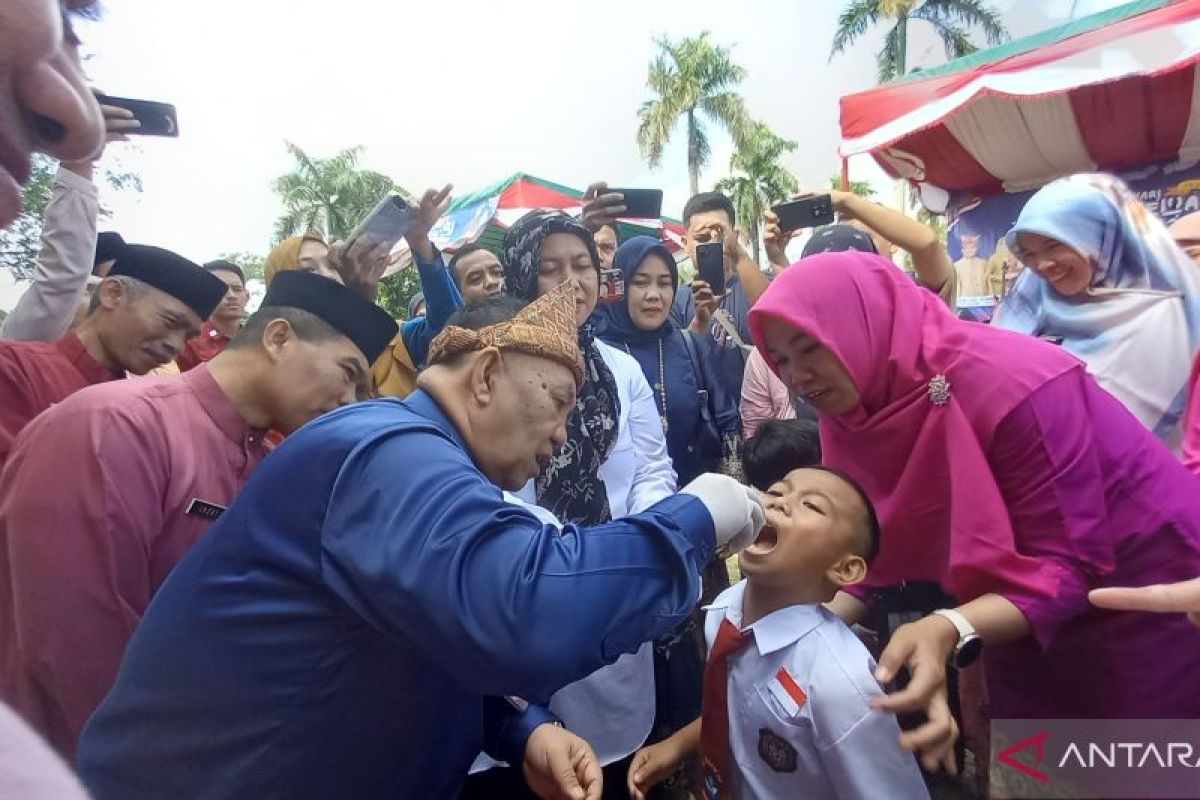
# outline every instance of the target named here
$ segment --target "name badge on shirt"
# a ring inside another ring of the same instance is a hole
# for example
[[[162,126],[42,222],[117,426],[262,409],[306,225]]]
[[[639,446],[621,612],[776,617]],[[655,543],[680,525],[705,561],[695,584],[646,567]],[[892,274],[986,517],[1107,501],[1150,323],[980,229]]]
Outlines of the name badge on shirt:
[[[217,519],[226,509],[226,507],[197,498],[193,498],[190,502],[185,511],[185,515],[197,516],[211,520]]]
[[[761,728],[759,732],[758,751],[763,761],[775,772],[788,773],[797,771],[798,755],[796,749],[788,742],[780,736],[766,728]]]

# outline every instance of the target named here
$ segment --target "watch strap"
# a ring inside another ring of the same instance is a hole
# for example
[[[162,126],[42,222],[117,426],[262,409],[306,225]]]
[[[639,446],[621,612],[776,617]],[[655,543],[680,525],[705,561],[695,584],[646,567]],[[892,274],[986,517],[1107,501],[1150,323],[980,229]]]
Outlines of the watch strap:
[[[947,619],[955,628],[958,633],[960,645],[967,638],[978,635],[976,630],[963,614],[953,609],[940,609],[933,612],[933,613]]]

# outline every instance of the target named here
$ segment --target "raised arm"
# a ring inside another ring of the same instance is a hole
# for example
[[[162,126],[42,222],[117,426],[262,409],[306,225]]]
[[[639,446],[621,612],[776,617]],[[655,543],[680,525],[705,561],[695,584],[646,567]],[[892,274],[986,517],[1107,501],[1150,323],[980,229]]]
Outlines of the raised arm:
[[[934,292],[939,292],[953,276],[953,265],[946,250],[936,233],[926,225],[899,212],[848,192],[832,191],[831,195],[835,209],[843,220],[857,220],[896,246],[910,254],[919,282]]]

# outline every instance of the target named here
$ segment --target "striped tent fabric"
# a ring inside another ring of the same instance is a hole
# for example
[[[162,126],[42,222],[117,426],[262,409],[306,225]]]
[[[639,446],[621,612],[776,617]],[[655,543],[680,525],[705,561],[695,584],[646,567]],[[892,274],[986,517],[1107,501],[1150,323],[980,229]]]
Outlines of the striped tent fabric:
[[[1116,171],[1159,161],[1200,159],[1200,96],[1200,0],[1141,0],[929,69],[889,84],[841,98],[842,158],[868,153],[892,176],[943,189],[981,195],[1032,189],[1063,175],[1081,171]]]

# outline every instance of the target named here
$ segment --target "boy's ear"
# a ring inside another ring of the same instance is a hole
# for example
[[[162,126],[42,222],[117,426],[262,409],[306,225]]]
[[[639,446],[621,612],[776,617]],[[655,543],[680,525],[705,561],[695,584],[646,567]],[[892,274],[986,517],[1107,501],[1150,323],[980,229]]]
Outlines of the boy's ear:
[[[848,554],[841,559],[827,570],[826,575],[829,581],[837,587],[842,588],[860,583],[866,576],[867,566],[865,559],[859,555]]]

